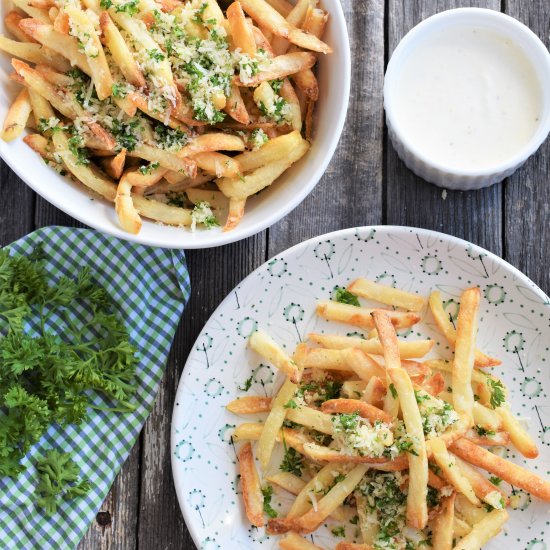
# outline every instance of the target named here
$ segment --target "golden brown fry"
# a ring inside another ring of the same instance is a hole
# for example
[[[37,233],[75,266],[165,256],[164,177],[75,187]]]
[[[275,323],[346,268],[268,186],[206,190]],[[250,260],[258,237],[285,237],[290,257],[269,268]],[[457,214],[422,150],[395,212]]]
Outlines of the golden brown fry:
[[[512,485],[519,487],[545,501],[550,502],[550,482],[545,480],[523,468],[500,457],[474,444],[463,438],[461,438],[451,445],[450,450],[465,461],[474,465],[482,468],[499,477]]]
[[[506,403],[495,409],[501,419],[503,428],[509,433],[509,436],[514,446],[524,457],[532,459],[537,457],[539,453],[537,446],[534,440],[517,419],[512,412],[508,403]]]
[[[4,142],[11,142],[21,135],[25,128],[31,112],[31,104],[28,91],[25,87],[18,95],[9,108],[6,115],[0,137]]]
[[[142,226],[142,221],[134,205],[131,192],[132,186],[128,179],[123,176],[118,183],[115,199],[115,210],[119,221],[122,227],[131,234],[138,234]]]
[[[426,302],[424,298],[420,296],[365,279],[359,278],[348,285],[347,290],[356,295],[368,299],[377,301],[387,305],[402,308],[408,311],[418,312],[422,310]]]
[[[288,428],[283,428],[276,434],[276,442],[282,442],[283,440],[287,447],[292,447],[301,454],[303,454],[303,444],[312,442],[312,439],[308,436],[295,430]],[[243,441],[247,440],[256,441],[260,439],[264,426],[263,424],[257,423],[245,423],[238,425],[233,434],[234,441]]]
[[[372,376],[359,399],[374,406],[382,410],[384,403],[384,399],[386,392],[386,385],[379,376]]]
[[[495,434],[482,436],[474,429],[472,429],[467,431],[464,437],[473,443],[477,445],[486,446],[508,446],[510,442],[510,435],[508,432],[500,431],[493,433]]]
[[[101,165],[107,174],[111,177],[116,180],[120,179],[123,173],[126,160],[126,149],[122,149],[117,155],[111,158],[106,158],[101,161]],[[131,185],[135,185],[134,184],[131,179],[129,181]]]
[[[73,64],[77,66],[84,72],[89,75],[91,74],[91,68],[85,55],[79,51],[78,42],[74,37],[56,31],[52,25],[44,23],[36,19],[27,18],[20,21],[20,28],[34,39],[56,53],[68,59]]]
[[[15,11],[9,11],[4,18],[4,22],[6,27],[11,34],[20,42],[36,42],[31,36],[27,34],[19,27],[19,23],[24,17],[19,13]]]
[[[285,78],[280,90],[280,95],[287,103],[290,113],[291,127],[296,131],[301,131],[302,125],[302,120],[300,103],[293,87],[288,78]]]
[[[286,353],[268,334],[262,331],[256,331],[249,337],[249,347],[254,350],[288,376],[292,382],[298,383],[300,379],[300,371],[297,364]]]
[[[393,420],[393,417],[380,409],[363,401],[352,399],[346,399],[340,398],[325,401],[321,406],[321,410],[325,413],[333,414],[338,413],[352,414],[357,412],[362,418],[366,418],[372,423],[378,421],[391,424]]]
[[[327,320],[340,322],[353,325],[365,329],[370,329],[374,328],[374,323],[372,314],[375,309],[359,307],[338,302],[332,301],[322,301],[317,303],[317,314]],[[404,328],[409,327],[419,322],[420,318],[417,314],[413,313],[388,310],[384,310],[389,317],[393,325],[397,328]]]
[[[370,340],[354,337],[325,334],[311,333],[307,335],[311,341],[329,349],[344,349],[352,347],[360,349],[367,354],[382,355],[383,351],[381,342],[377,339],[370,339]],[[434,340],[419,340],[415,341],[399,341],[399,350],[401,358],[408,358],[421,357],[427,354],[431,350],[434,345]]]
[[[474,525],[471,532],[462,538],[454,548],[454,550],[471,550],[480,548],[488,542],[489,540],[497,535],[508,518],[508,513],[504,510],[493,510],[487,514],[487,516],[478,523]]]
[[[292,9],[286,17],[286,21],[291,25],[298,28],[302,28],[308,9],[317,4],[316,0],[297,0],[296,4],[294,5]],[[276,55],[282,55],[288,51],[290,44],[286,39],[277,36],[273,38],[272,43],[273,50]]]
[[[231,91],[224,109],[229,115],[233,119],[243,124],[248,125],[250,121],[250,118],[243,100],[238,86],[234,82],[231,86]]]
[[[244,210],[246,202],[246,199],[229,198],[229,209],[227,219],[223,229],[224,232],[230,231],[237,226],[244,215]]]
[[[433,526],[432,546],[433,550],[452,550],[453,546],[454,528],[454,504],[456,496],[454,492],[452,495],[443,498],[441,504],[439,512],[434,521]]]
[[[241,173],[241,168],[238,162],[233,158],[217,152],[203,152],[194,155],[192,158],[197,164],[197,166],[205,172],[213,175],[217,177],[233,177]]]
[[[241,478],[241,484],[244,504],[247,517],[251,524],[257,527],[261,527],[264,525],[263,508],[263,496],[261,490],[259,477],[256,469],[252,452],[252,447],[250,443],[246,443],[239,452],[239,470]]]
[[[316,60],[315,55],[309,52],[295,52],[284,54],[273,58],[268,62],[266,62],[266,67],[255,75],[245,81],[239,79],[236,83],[241,86],[251,87],[252,86],[257,86],[261,83],[276,79],[281,79],[285,77],[310,68],[315,64]]]
[[[234,48],[239,48],[243,53],[251,56],[255,56],[257,50],[253,32],[249,25],[248,25],[241,5],[239,1],[234,1],[227,9],[226,14],[229,25],[230,32]]]
[[[453,455],[448,452],[444,442],[440,438],[435,438],[430,441],[430,446],[433,457],[445,477],[456,490],[461,493],[474,505],[479,506],[479,501],[472,487],[468,478],[464,476],[459,468]]]
[[[477,331],[477,320],[480,297],[480,292],[478,288],[471,288],[462,293],[457,323],[455,353],[452,372],[453,406],[458,413],[471,419],[470,424],[473,424],[473,414],[474,394],[471,386]]]
[[[232,401],[226,406],[227,410],[235,414],[251,414],[265,412],[269,412],[271,408],[272,398],[259,396],[246,396]]]
[[[439,291],[433,291],[429,298],[429,305],[437,325],[453,348],[454,348],[456,340],[456,330],[444,309],[442,304],[441,295]],[[475,350],[475,367],[490,367],[500,365],[501,361],[495,358],[490,357],[486,355],[478,349]]]

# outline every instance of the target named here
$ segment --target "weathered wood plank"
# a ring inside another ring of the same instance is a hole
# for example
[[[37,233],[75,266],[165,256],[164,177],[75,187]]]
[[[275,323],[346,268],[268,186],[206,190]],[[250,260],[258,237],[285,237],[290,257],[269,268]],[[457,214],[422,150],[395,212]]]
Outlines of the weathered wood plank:
[[[86,227],[86,226],[74,218],[73,218],[48,202],[40,196],[36,194],[35,223],[36,227],[41,227],[54,225],[74,227]]]
[[[269,253],[270,257],[297,243],[320,234],[348,227],[381,223],[382,217],[383,120],[382,93],[384,66],[384,0],[369,0],[362,2],[343,0],[342,4],[348,25],[352,57],[352,82],[349,108],[346,124],[337,150],[325,174],[313,192],[289,215],[269,229]]]
[[[550,142],[547,140],[540,149],[520,170],[510,177],[505,188],[505,258],[526,274],[546,292],[550,294],[550,257],[548,253],[550,238],[550,194],[547,176],[550,172]],[[548,26],[550,15],[550,6],[547,0],[532,0],[528,3],[517,0],[508,0],[506,4],[506,13],[518,19],[532,29],[548,48]]]
[[[155,403],[154,409],[146,424],[143,434],[143,445],[138,547],[145,549],[153,548],[168,549],[195,548],[185,525],[175,494],[171,471],[170,431],[172,410],[179,377],[191,348],[206,321],[223,298],[250,272],[266,260],[266,232],[241,242],[214,249],[187,252],[188,267],[191,275],[192,297],[186,309],[172,348],[165,376]]]
[[[34,205],[34,192],[18,178],[4,162],[0,160],[0,195],[2,198],[2,206],[0,209],[0,246],[6,245],[30,232],[34,229],[33,219]]]
[[[502,254],[502,183],[477,192],[448,192],[445,201],[441,189],[418,178],[401,162],[387,137],[386,186],[386,224],[403,225],[433,229],[469,240],[498,254]],[[388,52],[391,54],[403,36],[414,26],[427,17],[443,10],[472,5],[468,0],[448,0],[435,2],[430,0],[417,0],[409,2],[403,2],[399,0],[388,0]],[[476,2],[476,6],[500,10],[500,0],[488,0],[480,2]]]

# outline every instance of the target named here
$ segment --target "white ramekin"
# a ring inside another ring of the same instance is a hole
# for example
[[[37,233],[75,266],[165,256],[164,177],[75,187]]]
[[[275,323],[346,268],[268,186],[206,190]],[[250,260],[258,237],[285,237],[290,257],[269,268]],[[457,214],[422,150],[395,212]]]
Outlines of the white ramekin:
[[[442,12],[426,19],[410,31],[399,43],[388,64],[384,84],[384,105],[389,136],[398,155],[413,172],[427,181],[448,189],[469,190],[483,188],[498,182],[509,176],[518,168],[537,150],[547,137],[550,130],[550,54],[538,37],[527,27],[513,18],[495,11],[478,8],[460,8]],[[395,96],[399,92],[396,81],[407,55],[408,51],[434,31],[465,24],[490,29],[506,36],[522,49],[526,56],[531,62],[540,82],[543,106],[538,128],[535,134],[523,149],[506,161],[483,170],[463,169],[451,168],[420,151],[413,140],[404,134],[394,111]]]

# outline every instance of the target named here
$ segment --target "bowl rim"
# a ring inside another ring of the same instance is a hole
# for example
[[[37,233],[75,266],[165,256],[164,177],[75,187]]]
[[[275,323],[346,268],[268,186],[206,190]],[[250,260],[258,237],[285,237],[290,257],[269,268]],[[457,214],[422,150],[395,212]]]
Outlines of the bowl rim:
[[[510,36],[517,45],[519,41],[506,33],[511,29],[522,34],[522,38],[531,43],[546,60],[546,64],[534,63],[526,48],[521,48],[526,57],[530,60],[537,77],[545,73],[550,81],[550,53],[537,35],[528,27],[517,19],[498,11],[485,8],[471,7],[462,7],[443,11],[435,14],[425,19],[409,30],[396,47],[393,52],[388,63],[384,79],[383,96],[387,124],[400,142],[415,157],[430,167],[453,176],[464,177],[488,177],[514,170],[539,149],[550,133],[550,105],[546,110],[535,133],[526,145],[506,161],[481,169],[461,169],[449,166],[436,160],[418,148],[415,144],[403,131],[393,110],[392,90],[396,76],[399,72],[397,65],[400,60],[408,51],[409,44],[416,39],[429,32],[443,22],[466,16],[478,17],[482,20],[498,20],[501,25],[499,31]],[[550,103],[548,99],[543,99],[543,105]]]
[[[176,404],[181,399],[180,395],[183,391],[185,383],[192,377],[192,369],[186,368],[196,343],[201,337],[210,320],[218,315],[225,307],[227,302],[233,299],[234,292],[239,289],[244,282],[256,276],[269,263],[277,259],[298,253],[313,243],[355,235],[358,231],[363,232],[372,230],[386,234],[415,233],[421,237],[441,239],[445,242],[472,249],[474,253],[481,254],[510,272],[517,280],[522,282],[536,293],[542,301],[550,305],[550,296],[543,290],[527,275],[500,256],[481,246],[465,239],[436,230],[404,225],[369,225],[365,226],[354,226],[325,233],[304,240],[272,256],[243,278],[224,298],[210,315],[192,345],[190,354],[186,359],[181,376],[178,381],[170,423],[170,463],[174,488],[179,506],[184,520],[192,539],[196,545],[200,547],[200,534],[197,527],[198,523],[192,519],[191,510],[188,503],[182,498],[185,492],[185,475],[175,454],[176,438],[176,422],[178,411]]]
[[[283,218],[299,205],[315,187],[323,175],[337,148],[343,129],[348,109],[351,84],[351,58],[349,36],[343,9],[339,0],[331,0],[330,13],[331,21],[335,26],[334,34],[337,40],[343,63],[343,77],[340,83],[341,100],[338,104],[338,118],[331,131],[325,138],[324,153],[319,163],[306,176],[308,185],[298,186],[291,200],[287,201],[283,207],[276,210],[270,208],[260,222],[245,228],[241,225],[229,232],[213,231],[209,240],[193,239],[194,233],[184,229],[167,226],[171,230],[182,231],[181,244],[178,239],[169,238],[167,243],[161,235],[148,235],[143,232],[135,235],[126,232],[106,217],[85,216],[87,211],[63,200],[63,194],[50,192],[48,186],[39,183],[39,177],[27,178],[18,157],[10,153],[6,143],[0,142],[0,157],[22,181],[48,202],[76,220],[103,233],[132,242],[143,245],[174,249],[204,249],[225,245],[248,238],[265,230]],[[81,192],[86,194],[92,199],[107,203],[103,198],[99,198],[84,187]],[[151,223],[156,223],[150,220],[145,220]]]

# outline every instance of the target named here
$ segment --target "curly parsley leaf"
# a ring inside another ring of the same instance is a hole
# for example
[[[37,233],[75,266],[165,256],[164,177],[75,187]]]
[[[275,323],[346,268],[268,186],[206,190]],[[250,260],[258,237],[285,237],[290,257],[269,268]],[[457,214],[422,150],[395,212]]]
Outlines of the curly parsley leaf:
[[[266,514],[271,518],[277,517],[277,512],[273,509],[271,505],[271,501],[273,494],[273,488],[271,485],[267,485],[261,489],[263,497],[263,509]]]
[[[487,380],[487,385],[491,391],[490,404],[493,409],[501,406],[504,402],[506,397],[505,394],[504,387],[501,381],[488,377]]]
[[[334,292],[333,299],[338,302],[359,307],[360,303],[357,297],[346,289],[339,287],[337,287]]]

